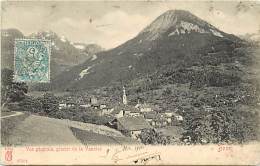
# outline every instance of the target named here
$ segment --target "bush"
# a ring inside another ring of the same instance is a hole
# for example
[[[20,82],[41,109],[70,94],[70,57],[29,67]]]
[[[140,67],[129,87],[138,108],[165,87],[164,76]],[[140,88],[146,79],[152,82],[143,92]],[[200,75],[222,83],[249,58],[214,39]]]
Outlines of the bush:
[[[148,144],[156,145],[157,144],[165,145],[170,144],[170,138],[165,136],[158,132],[154,129],[146,129],[148,130],[143,130],[139,136],[138,137],[141,141],[142,143],[147,145]]]
[[[55,112],[59,110],[58,101],[57,97],[53,96],[55,95],[51,93],[45,93],[43,97],[42,99],[41,97],[42,108],[45,113],[48,114],[51,112]]]

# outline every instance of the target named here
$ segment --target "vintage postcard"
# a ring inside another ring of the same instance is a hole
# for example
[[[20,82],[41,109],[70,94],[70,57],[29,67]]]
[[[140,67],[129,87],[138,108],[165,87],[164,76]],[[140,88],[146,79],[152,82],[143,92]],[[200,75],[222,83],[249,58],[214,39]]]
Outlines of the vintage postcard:
[[[139,165],[260,165],[260,18],[260,1],[108,1],[67,1],[1,1],[1,165],[112,165],[116,164]]]

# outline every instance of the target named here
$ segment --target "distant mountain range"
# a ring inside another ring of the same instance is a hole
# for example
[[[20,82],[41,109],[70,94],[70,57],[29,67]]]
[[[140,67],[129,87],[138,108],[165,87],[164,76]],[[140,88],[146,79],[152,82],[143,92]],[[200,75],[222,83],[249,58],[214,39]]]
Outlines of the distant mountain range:
[[[69,68],[75,65],[77,65],[92,57],[96,53],[104,50],[100,46],[92,44],[89,45],[85,44],[83,49],[77,47],[77,45],[67,39],[63,36],[58,36],[55,32],[49,31],[44,31],[32,34],[28,36],[23,35],[19,30],[15,29],[3,29],[2,32],[2,45],[1,68],[6,68],[13,69],[13,61],[14,57],[13,53],[14,51],[14,40],[17,38],[31,38],[48,39],[52,41],[51,46],[52,44],[51,67],[51,76],[52,78]]]
[[[53,81],[51,85],[53,89],[58,89],[62,90],[67,89],[74,89],[78,90],[111,85],[115,83],[122,83],[124,84],[136,79],[158,72],[164,72],[168,66],[172,69],[187,68],[194,66],[217,65],[224,63],[230,62],[232,58],[228,55],[237,47],[243,43],[244,41],[234,35],[228,34],[218,29],[217,28],[187,11],[179,10],[169,10],[161,15],[139,33],[136,37],[113,49],[99,53],[93,58],[87,60],[83,63],[73,67],[57,76]]]
[[[244,35],[240,35],[239,37],[245,40],[252,42],[260,42],[260,31],[257,33],[252,33],[250,34],[248,33]]]
[[[78,43],[73,43],[74,47],[80,50],[88,55],[92,55],[105,50],[105,49],[100,46],[96,44],[92,44]]]

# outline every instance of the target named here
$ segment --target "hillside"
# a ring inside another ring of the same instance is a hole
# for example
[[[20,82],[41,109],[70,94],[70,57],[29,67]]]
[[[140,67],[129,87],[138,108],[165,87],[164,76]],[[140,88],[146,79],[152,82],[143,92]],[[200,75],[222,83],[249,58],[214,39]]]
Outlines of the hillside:
[[[193,66],[208,65],[217,65],[221,63],[230,63],[235,61],[231,54],[235,49],[244,45],[243,41],[234,35],[227,34],[221,31],[187,11],[177,10],[171,10],[164,13],[157,18],[134,38],[119,46],[113,49],[99,53],[95,59],[89,59],[84,63],[71,68],[70,70],[64,72],[55,78],[52,84],[52,89],[69,90],[76,90],[87,89],[95,87],[99,87],[121,83],[125,84],[135,79],[142,78],[152,73],[165,70],[164,66],[169,66],[174,69],[178,69],[180,67],[188,68]],[[66,84],[60,84],[66,81]]]
[[[1,137],[3,145],[23,146],[28,145],[68,145],[66,144],[75,145],[80,145],[87,144],[85,145],[104,144],[109,143],[114,145],[129,144],[141,144],[136,141],[131,139],[124,136],[119,132],[113,129],[111,129],[105,126],[78,122],[74,121],[57,119],[34,115],[28,115],[18,111],[21,115],[6,117],[1,117],[1,124],[6,127],[2,131],[2,137]],[[95,142],[96,139],[99,142]]]

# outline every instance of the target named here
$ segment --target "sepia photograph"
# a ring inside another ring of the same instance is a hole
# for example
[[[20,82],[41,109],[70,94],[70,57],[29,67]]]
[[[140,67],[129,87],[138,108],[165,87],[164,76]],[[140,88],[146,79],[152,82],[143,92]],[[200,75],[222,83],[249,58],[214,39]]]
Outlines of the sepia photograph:
[[[147,164],[205,164],[260,165],[260,11],[260,1],[147,1],[1,1],[1,156],[1,164]],[[213,155],[206,159],[205,155]]]

